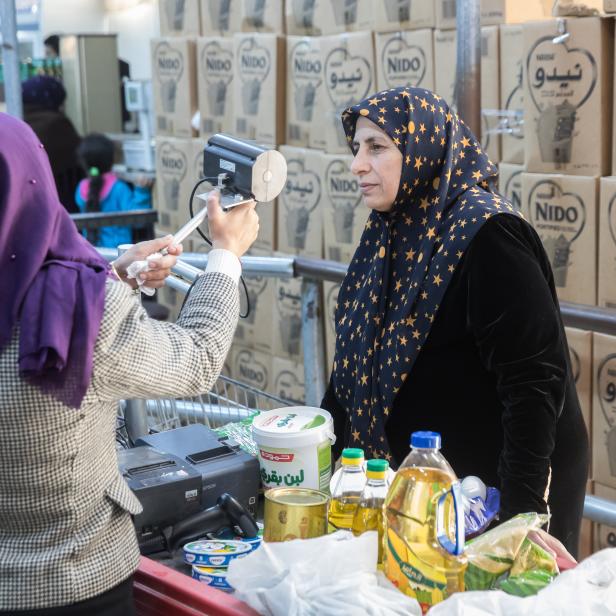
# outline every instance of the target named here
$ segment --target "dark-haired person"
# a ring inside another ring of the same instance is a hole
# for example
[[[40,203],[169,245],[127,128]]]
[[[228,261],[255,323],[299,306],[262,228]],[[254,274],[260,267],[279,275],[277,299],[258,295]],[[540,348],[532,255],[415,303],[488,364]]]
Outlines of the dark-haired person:
[[[60,47],[59,49],[60,41],[60,37],[57,35],[50,35],[44,40],[45,54],[45,58],[52,59],[59,58],[60,54]]]
[[[78,184],[75,196],[76,204],[82,212],[104,212],[108,213],[139,209],[151,209],[151,193],[148,179],[137,180],[134,190],[125,182],[116,177],[112,170],[114,155],[114,147],[112,141],[103,135],[94,133],[84,137],[77,151],[80,162],[88,176]],[[95,246],[114,248],[121,244],[132,243],[132,234],[130,226],[111,226],[84,231],[84,235]]]
[[[474,136],[443,99],[425,89],[397,88],[378,92],[343,112],[343,125],[354,157],[350,170],[358,177],[365,205],[372,211],[338,296],[336,312],[336,349],[330,385],[322,404],[334,416],[337,452],[347,446],[364,448],[370,457],[388,458],[395,469],[408,453],[410,433],[419,430],[436,430],[443,435],[443,453],[459,476],[474,475],[501,490],[501,522],[522,511],[551,512],[550,531],[574,555],[577,551],[588,468],[588,439],[570,367],[568,350],[549,260],[534,229],[491,186],[498,173]]]
[[[60,201],[71,214],[78,211],[74,198],[75,188],[84,175],[77,159],[76,151],[81,139],[73,124],[62,110],[66,96],[66,92],[61,82],[50,76],[39,75],[26,80],[22,85],[22,94],[24,121],[31,126],[45,148],[52,170]]]

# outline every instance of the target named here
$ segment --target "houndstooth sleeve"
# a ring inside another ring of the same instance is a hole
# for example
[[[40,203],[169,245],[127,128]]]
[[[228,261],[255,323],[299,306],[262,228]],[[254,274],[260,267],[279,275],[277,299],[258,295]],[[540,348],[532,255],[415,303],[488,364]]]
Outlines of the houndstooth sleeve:
[[[239,313],[239,296],[237,284],[227,275],[220,273],[206,273],[195,284],[176,323],[162,322],[150,319],[128,286],[119,282],[108,283],[105,310],[95,353],[92,383],[99,397],[107,399],[174,397],[191,396],[208,391],[218,377],[231,344]]]

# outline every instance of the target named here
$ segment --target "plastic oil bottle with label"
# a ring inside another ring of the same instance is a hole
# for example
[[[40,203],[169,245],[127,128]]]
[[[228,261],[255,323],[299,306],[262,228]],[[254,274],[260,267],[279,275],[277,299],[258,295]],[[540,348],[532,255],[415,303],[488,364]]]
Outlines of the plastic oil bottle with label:
[[[378,564],[382,564],[383,540],[383,508],[388,490],[387,481],[388,461],[379,459],[370,459],[367,463],[366,477],[367,481],[360,498],[353,522],[352,530],[355,535],[360,535],[367,531],[374,530],[378,531]]]
[[[363,469],[364,453],[362,449],[356,448],[345,448],[342,453],[342,467],[332,491],[328,515],[328,523],[329,533],[338,530],[352,530],[354,516],[363,490],[366,482],[366,476]]]
[[[445,599],[453,593],[464,590],[464,575],[466,564],[464,553],[464,512],[459,481],[449,464],[440,452],[440,434],[433,432],[416,432],[411,435],[411,450],[398,470],[386,497],[384,512],[384,573],[404,593],[417,599],[425,613],[431,606]]]

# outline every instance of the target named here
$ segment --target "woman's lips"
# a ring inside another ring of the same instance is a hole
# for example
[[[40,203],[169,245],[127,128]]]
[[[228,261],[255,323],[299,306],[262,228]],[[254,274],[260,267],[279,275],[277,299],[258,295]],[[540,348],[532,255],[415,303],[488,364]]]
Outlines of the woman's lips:
[[[358,186],[360,186],[360,190],[362,194],[366,194],[368,193],[378,185],[376,184],[362,183]]]

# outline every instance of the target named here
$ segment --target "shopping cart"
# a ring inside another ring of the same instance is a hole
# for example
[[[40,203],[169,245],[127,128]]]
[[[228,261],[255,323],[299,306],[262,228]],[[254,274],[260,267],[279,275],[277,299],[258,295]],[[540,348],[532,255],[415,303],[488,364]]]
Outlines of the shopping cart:
[[[148,432],[153,433],[177,428],[195,423],[201,423],[213,429],[221,435],[230,436],[244,449],[256,455],[255,447],[250,436],[250,425],[254,416],[260,412],[290,405],[293,403],[225,376],[220,376],[210,392],[192,398],[180,399],[145,400],[140,409],[146,414]],[[142,557],[134,579],[134,593],[137,616],[255,616],[256,612],[233,597],[204,584],[149,558]],[[128,448],[133,444],[134,435],[129,435],[125,414],[127,406],[125,402],[119,406],[117,429],[117,442],[119,447]]]

